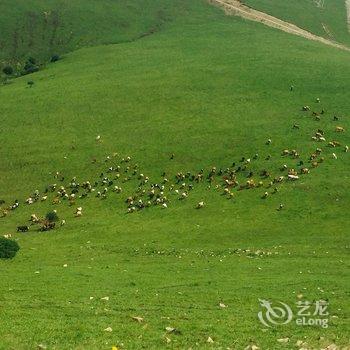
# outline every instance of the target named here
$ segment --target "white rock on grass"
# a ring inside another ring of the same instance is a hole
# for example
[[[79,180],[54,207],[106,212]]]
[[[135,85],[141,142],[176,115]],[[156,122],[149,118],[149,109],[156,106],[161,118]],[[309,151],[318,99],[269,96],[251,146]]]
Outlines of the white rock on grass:
[[[209,336],[207,340],[207,343],[214,343],[213,339]]]
[[[285,344],[289,342],[290,339],[287,337],[285,338],[281,338],[277,339],[277,343],[278,342],[282,344]]]

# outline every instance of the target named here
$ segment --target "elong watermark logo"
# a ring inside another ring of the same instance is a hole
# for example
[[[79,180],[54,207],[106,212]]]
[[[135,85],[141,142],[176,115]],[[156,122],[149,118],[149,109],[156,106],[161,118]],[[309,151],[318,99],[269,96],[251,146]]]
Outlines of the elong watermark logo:
[[[318,300],[314,302],[306,301],[299,301],[295,303],[295,307],[296,311],[293,312],[292,308],[287,304],[280,301],[274,303],[263,299],[259,299],[262,310],[258,312],[258,317],[261,323],[267,327],[271,327],[275,325],[284,325],[294,321],[297,326],[319,326],[323,328],[328,328],[328,318],[329,314],[328,309],[329,303],[323,300]]]

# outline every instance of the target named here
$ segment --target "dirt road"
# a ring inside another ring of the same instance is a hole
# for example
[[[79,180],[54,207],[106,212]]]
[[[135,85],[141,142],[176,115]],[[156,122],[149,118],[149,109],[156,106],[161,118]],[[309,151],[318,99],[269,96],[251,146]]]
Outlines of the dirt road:
[[[213,4],[223,8],[228,15],[234,15],[242,17],[251,20],[256,21],[271,27],[276,28],[285,32],[303,37],[312,40],[324,43],[324,44],[339,48],[345,50],[350,51],[350,48],[338,43],[313,34],[291,23],[289,23],[267,14],[256,10],[244,5],[238,0],[209,0],[209,2]],[[348,18],[350,22],[350,0],[346,0],[348,7]]]

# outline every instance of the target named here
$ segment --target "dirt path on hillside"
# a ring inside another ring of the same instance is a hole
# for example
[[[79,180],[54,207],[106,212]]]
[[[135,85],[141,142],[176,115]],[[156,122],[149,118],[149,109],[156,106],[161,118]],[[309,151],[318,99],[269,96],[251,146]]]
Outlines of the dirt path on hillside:
[[[350,33],[350,0],[346,0],[347,15],[348,29]]]
[[[313,34],[295,25],[288,22],[283,21],[277,18],[262,12],[253,9],[243,4],[237,0],[209,0],[209,2],[213,4],[223,8],[227,14],[231,15],[235,15],[251,20],[259,22],[271,27],[276,28],[285,32],[303,37],[312,40],[324,43],[325,44],[345,50],[350,51],[350,48],[343,45],[335,42]],[[347,2],[349,12],[350,10],[350,0],[346,0]]]

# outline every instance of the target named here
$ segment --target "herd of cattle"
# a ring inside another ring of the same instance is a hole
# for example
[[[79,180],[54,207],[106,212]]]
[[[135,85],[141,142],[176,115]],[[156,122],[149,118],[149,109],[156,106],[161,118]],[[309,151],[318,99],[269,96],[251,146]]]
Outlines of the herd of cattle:
[[[315,142],[314,151],[302,159],[299,151],[295,149],[283,149],[279,156],[283,159],[287,158],[293,160],[294,167],[283,164],[272,173],[266,169],[258,169],[256,163],[260,157],[258,153],[249,158],[243,157],[226,168],[218,168],[214,166],[207,170],[201,169],[196,172],[179,172],[172,175],[162,172],[160,182],[152,182],[139,168],[138,164],[134,162],[130,156],[119,158],[118,154],[112,154],[104,159],[104,169],[94,181],[81,181],[75,176],[65,185],[65,177],[59,172],[53,174],[56,182],[47,186],[42,193],[37,189],[27,198],[23,201],[23,205],[32,205],[37,202],[43,202],[50,201],[54,206],[64,202],[75,208],[72,214],[76,217],[83,217],[83,205],[76,206],[77,202],[82,203],[84,199],[93,196],[103,200],[111,196],[118,196],[124,201],[126,208],[126,213],[131,213],[155,206],[165,209],[175,200],[185,201],[199,184],[204,184],[209,189],[214,189],[224,197],[228,199],[234,198],[238,191],[249,190],[257,188],[264,189],[261,194],[262,200],[279,191],[279,185],[289,181],[298,181],[300,177],[308,174],[329,158],[337,159],[336,148],[348,153],[349,147],[335,139],[337,134],[345,132],[345,127],[338,125],[340,117],[333,116],[333,135],[327,135],[323,129],[317,127],[310,139]],[[41,218],[33,213],[29,219],[31,225],[22,225],[17,227],[18,232],[27,232],[33,224],[37,226],[40,231],[48,231],[65,224],[65,219],[57,223],[47,218]],[[5,201],[0,201],[0,213],[3,218],[19,208],[22,203],[15,199],[12,204],[6,205]],[[319,122],[325,111],[311,112],[310,106],[303,106],[303,111]],[[207,204],[202,200],[195,203],[194,207],[199,210]],[[130,192],[129,182],[135,184],[136,188]],[[300,124],[294,124],[291,129],[296,130],[300,129]],[[273,156],[267,155],[263,161],[269,161]],[[273,141],[267,138],[266,146],[270,145]],[[101,136],[96,136],[96,142],[101,142]],[[282,202],[276,210],[284,209]],[[175,155],[171,154],[170,160],[174,159]],[[128,192],[130,194],[124,197],[124,192]],[[56,208],[51,212],[56,213]]]

